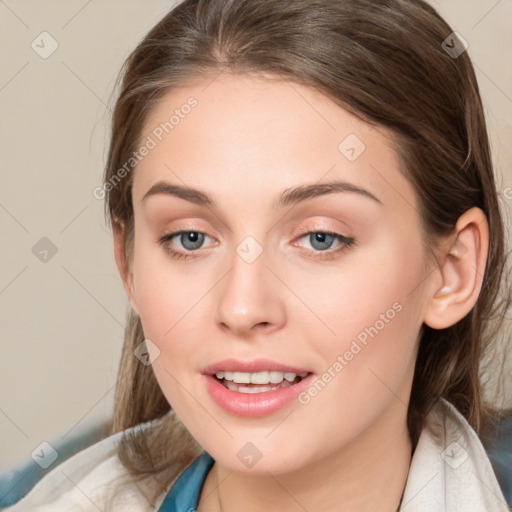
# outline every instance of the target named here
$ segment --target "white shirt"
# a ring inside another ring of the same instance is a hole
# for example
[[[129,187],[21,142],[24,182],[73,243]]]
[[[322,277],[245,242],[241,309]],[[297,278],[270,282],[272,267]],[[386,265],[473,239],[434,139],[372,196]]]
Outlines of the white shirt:
[[[486,453],[477,435],[462,415],[448,402],[440,400],[429,414],[412,459],[400,512],[505,512],[509,510]],[[7,512],[54,512],[58,511],[75,512],[128,512],[157,511],[167,493],[160,495],[155,507],[151,507],[145,496],[150,489],[140,485],[124,486],[122,492],[115,491],[115,503],[110,507],[107,500],[115,486],[115,480],[120,477],[129,477],[128,473],[117,457],[116,447],[122,431],[97,443],[69,458],[42,478],[27,495],[16,504],[3,510]],[[142,426],[149,429],[153,421]]]

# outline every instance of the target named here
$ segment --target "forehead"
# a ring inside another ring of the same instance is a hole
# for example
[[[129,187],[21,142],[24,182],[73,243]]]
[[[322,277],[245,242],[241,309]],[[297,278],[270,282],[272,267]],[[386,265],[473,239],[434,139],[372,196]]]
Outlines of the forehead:
[[[134,199],[141,199],[147,189],[157,181],[165,179],[174,182],[182,180],[188,185],[207,190],[214,196],[250,187],[256,192],[262,192],[268,195],[297,184],[342,179],[349,180],[357,185],[380,191],[383,201],[397,199],[396,194],[409,195],[406,201],[414,201],[412,189],[399,170],[398,157],[391,144],[391,137],[384,129],[366,123],[348,112],[318,90],[287,81],[253,76],[222,74],[212,79],[197,81],[169,92],[159,101],[146,120],[140,142],[151,141],[152,148],[136,167],[133,191]]]

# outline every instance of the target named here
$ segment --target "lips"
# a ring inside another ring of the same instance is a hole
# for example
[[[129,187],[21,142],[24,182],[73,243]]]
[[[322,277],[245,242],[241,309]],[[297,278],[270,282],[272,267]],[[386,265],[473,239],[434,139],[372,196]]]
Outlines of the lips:
[[[266,371],[273,371],[294,373],[298,375],[305,373],[311,373],[311,370],[307,368],[301,368],[296,366],[292,366],[275,361],[264,359],[258,359],[247,361],[232,359],[227,359],[210,365],[203,369],[202,373],[206,375],[214,375],[220,371],[242,372],[247,373],[254,373]]]
[[[261,417],[270,415],[292,403],[302,391],[308,387],[314,379],[314,375],[308,369],[284,364],[274,361],[261,359],[248,361],[230,359],[215,363],[203,369],[203,373],[207,390],[216,403],[226,411],[236,416],[253,417]],[[261,384],[257,382],[246,382],[249,374],[257,380],[264,375],[269,381],[271,376],[287,375],[288,379],[284,378],[279,384],[275,383]],[[235,377],[243,382],[239,383],[234,382]],[[290,382],[292,374],[297,376]]]

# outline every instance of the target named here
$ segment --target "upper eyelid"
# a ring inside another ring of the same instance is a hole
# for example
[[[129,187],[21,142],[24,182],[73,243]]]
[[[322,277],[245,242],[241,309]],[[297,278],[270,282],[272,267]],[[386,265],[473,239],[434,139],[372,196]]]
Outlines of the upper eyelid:
[[[335,229],[327,228],[306,228],[295,235],[297,237],[301,237],[308,234],[317,233],[326,233],[334,235],[342,236],[346,238],[350,238],[349,236]],[[172,238],[180,234],[194,232],[202,234],[214,239],[216,238],[212,236],[207,233],[207,232],[200,229],[195,229],[180,229],[166,233],[158,237],[158,239]]]

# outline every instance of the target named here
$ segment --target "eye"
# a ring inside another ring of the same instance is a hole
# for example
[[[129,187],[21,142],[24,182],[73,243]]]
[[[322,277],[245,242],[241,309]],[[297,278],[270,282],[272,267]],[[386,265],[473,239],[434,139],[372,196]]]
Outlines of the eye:
[[[332,254],[350,247],[355,242],[353,238],[346,237],[340,233],[325,231],[307,231],[299,239],[305,239],[312,249],[305,247],[308,251],[321,256],[331,256]],[[333,250],[332,245],[337,243],[337,244]]]
[[[176,258],[183,258],[194,257],[196,256],[188,253],[193,252],[201,248],[206,239],[210,237],[204,233],[197,231],[178,231],[173,233],[170,233],[158,239],[158,241],[170,255]],[[178,245],[178,249],[174,249],[173,245]]]

